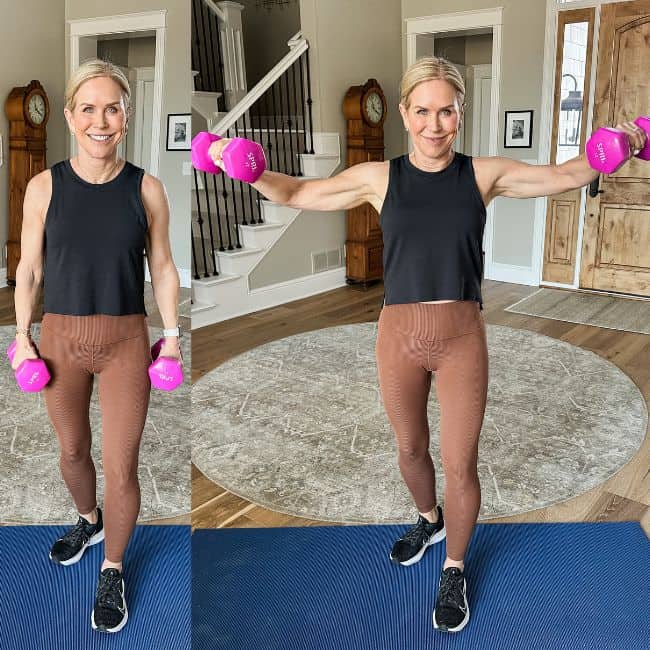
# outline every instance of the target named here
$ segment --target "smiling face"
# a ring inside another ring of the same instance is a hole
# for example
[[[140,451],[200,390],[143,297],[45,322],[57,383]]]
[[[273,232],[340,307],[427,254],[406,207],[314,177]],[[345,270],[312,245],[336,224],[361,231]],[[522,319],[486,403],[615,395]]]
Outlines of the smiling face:
[[[126,134],[127,118],[125,105],[121,87],[118,83],[109,77],[97,77],[85,81],[79,88],[74,98],[74,108],[72,112],[65,107],[64,111],[70,130],[75,132],[79,150],[94,158],[112,158],[118,144]]]
[[[463,111],[458,92],[450,82],[440,79],[435,79],[420,83],[414,88],[408,98],[408,108],[401,103],[399,107],[405,126],[411,135],[416,154],[427,159],[447,159],[450,154],[450,150],[459,130]]]

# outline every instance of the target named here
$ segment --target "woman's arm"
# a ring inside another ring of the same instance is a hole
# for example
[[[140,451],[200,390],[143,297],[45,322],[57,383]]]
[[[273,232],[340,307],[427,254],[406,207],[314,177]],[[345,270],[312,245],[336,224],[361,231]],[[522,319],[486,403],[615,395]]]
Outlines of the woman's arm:
[[[28,334],[31,324],[33,312],[39,297],[43,271],[44,222],[51,192],[51,176],[48,169],[31,178],[26,188],[23,206],[23,216],[21,236],[21,257],[16,271],[15,306],[17,334],[16,333],[17,348],[12,367],[17,368],[24,359],[38,357]]]
[[[500,157],[477,159],[478,166],[483,172],[488,189],[488,199],[498,196],[517,198],[531,198],[545,196],[550,196],[587,185],[599,176],[599,172],[589,166],[586,156],[582,154],[559,165],[531,165],[518,161]],[[630,140],[631,149],[635,150],[643,148],[646,136],[637,126],[629,122],[625,122],[615,127],[626,132]]]
[[[147,234],[145,246],[154,295],[157,304],[164,324],[164,328],[170,329],[176,327],[178,323],[178,298],[180,282],[178,272],[172,258],[169,236],[169,218],[170,214],[168,198],[163,184],[155,177],[145,174],[142,183],[142,196],[149,222],[149,229]],[[177,337],[167,337],[160,352],[160,356],[168,356],[180,359],[179,341]]]
[[[355,165],[330,178],[305,180],[266,170],[252,186],[271,201],[294,208],[329,211],[349,209],[367,202],[375,204],[380,200],[382,170],[385,174],[387,162],[368,162]],[[231,140],[224,138],[211,144],[208,153],[216,165],[223,168],[221,152]]]

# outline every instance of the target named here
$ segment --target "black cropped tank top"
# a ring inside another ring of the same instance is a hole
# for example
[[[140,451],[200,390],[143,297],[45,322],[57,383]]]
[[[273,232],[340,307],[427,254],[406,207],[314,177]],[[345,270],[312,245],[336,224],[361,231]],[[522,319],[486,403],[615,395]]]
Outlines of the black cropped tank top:
[[[390,160],[388,188],[380,215],[384,246],[383,253],[385,296],[385,305],[440,300],[465,300],[478,301],[482,310],[481,282],[483,271],[482,244],[486,215],[486,210],[475,179],[471,157],[456,152],[452,161],[445,169],[437,172],[424,171],[411,164],[408,154]]]
[[[96,184],[89,183],[76,174],[68,159],[52,165],[52,194],[46,217],[44,255],[44,312],[72,315],[86,315],[103,314],[109,315],[146,314],[144,302],[144,245],[148,227],[146,213],[141,197],[141,186],[144,170],[127,161],[116,177],[104,183]]]

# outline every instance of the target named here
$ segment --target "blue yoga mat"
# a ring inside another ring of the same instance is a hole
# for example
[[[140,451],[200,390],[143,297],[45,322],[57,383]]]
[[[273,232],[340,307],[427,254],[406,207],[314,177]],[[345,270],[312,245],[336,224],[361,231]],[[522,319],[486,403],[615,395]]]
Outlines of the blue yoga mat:
[[[0,528],[0,573],[2,592],[2,619],[0,623],[0,649],[5,650],[191,650],[190,611],[190,530],[188,526],[137,526],[126,553],[124,571],[129,620],[120,632],[109,634],[92,630],[90,620],[97,580],[103,556],[103,543],[89,547],[78,564],[66,567],[54,564],[48,557],[50,546],[67,528],[60,526],[14,526]]]
[[[410,567],[397,566],[388,560],[390,547],[404,526],[317,527],[266,529],[197,530],[192,537],[192,624],[193,650],[422,650],[449,648],[472,650],[641,650],[650,647],[650,543],[638,523],[477,525],[465,562],[471,618],[467,627],[459,633],[445,633],[434,629],[431,620],[446,543],[432,546],[419,563]]]

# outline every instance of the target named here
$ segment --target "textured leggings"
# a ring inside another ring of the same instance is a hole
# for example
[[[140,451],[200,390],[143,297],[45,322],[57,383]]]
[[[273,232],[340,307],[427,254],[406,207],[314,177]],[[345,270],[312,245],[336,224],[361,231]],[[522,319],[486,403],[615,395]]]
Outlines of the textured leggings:
[[[102,461],[105,487],[104,502],[105,556],[109,561],[120,562],[136,522],[140,506],[140,491],[137,474],[139,447],[149,402],[150,384],[147,369],[151,362],[147,324],[144,315],[110,316],[103,315],[73,316],[46,313],[43,318],[39,350],[51,373],[52,379],[44,391],[48,413],[59,440],[61,472],[78,511],[85,515],[96,507],[96,475],[91,453],[91,435],[89,411],[94,375],[99,376],[99,396],[102,419]]]
[[[379,319],[376,352],[382,399],[397,440],[399,467],[419,511],[423,513],[431,511],[436,505],[435,471],[429,451],[429,432],[427,409],[432,373],[435,373],[435,386],[440,408],[440,440],[441,458],[445,479],[445,520],[448,558],[460,561],[464,559],[480,509],[481,497],[477,468],[479,436],[485,411],[488,377],[488,359],[484,321],[478,303],[470,300],[435,304],[415,303],[384,306]]]

